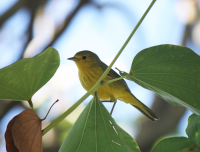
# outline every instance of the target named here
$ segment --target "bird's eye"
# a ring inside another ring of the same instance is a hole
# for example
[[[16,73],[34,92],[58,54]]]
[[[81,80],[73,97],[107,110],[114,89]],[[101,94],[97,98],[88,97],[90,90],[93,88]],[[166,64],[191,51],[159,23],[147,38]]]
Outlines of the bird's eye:
[[[85,59],[88,57],[84,56],[81,58],[85,60]]]

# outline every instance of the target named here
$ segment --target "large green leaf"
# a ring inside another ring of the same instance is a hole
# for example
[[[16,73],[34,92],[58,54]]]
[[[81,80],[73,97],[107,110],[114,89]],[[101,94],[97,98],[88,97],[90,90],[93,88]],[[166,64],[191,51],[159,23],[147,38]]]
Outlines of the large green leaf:
[[[46,84],[56,71],[59,65],[60,61],[58,52],[54,49],[54,48],[50,47],[40,54],[32,58],[28,58],[22,59],[13,64],[2,69],[0,69],[0,99],[8,99],[22,101],[20,100],[25,100],[30,101],[34,93],[38,90],[45,84]]]
[[[74,152],[128,152],[140,152],[139,148],[131,136],[128,134],[117,125],[106,109],[97,97],[95,96],[88,104],[79,117],[69,132],[66,138],[62,144],[60,149],[59,152],[67,152],[65,151]]]
[[[195,145],[200,148],[200,116],[198,116],[194,114],[193,114],[189,117],[188,121],[188,125],[186,129],[186,132],[188,136],[190,139],[194,144]]]
[[[184,137],[169,137],[171,138],[166,138],[157,143],[153,148],[151,152],[177,152],[190,147],[192,144],[192,143],[188,138]]]
[[[190,49],[186,47],[181,46],[169,45],[160,45],[145,49],[138,53],[135,57],[133,61],[128,80],[132,80],[144,87],[155,92],[159,96],[163,98],[170,103],[174,105],[182,105],[186,107],[196,114],[200,115],[200,57],[196,54]]]

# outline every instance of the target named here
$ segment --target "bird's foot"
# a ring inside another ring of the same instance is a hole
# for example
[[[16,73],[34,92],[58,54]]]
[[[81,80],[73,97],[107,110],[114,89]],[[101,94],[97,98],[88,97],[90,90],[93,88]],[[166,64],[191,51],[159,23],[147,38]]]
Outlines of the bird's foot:
[[[114,101],[108,100],[109,101],[104,100],[100,102],[112,102]]]
[[[116,104],[116,103],[115,101],[111,110],[110,115],[112,115],[112,113]]]

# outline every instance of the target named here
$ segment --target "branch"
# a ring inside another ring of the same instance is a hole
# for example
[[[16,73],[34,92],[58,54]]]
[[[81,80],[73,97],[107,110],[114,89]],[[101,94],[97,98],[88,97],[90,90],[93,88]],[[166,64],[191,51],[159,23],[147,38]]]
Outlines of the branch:
[[[6,12],[0,17],[0,26],[1,28],[2,24],[14,14],[22,7],[25,5],[26,1],[24,0],[18,0],[20,1],[16,1],[18,2],[16,3]]]
[[[34,0],[36,1],[30,1],[30,2],[26,4],[27,9],[30,11],[30,22],[26,31],[24,34],[25,35],[27,35],[27,40],[24,44],[23,48],[19,56],[19,59],[22,59],[23,57],[24,51],[25,53],[26,48],[31,40],[32,40],[33,36],[32,33],[33,29],[34,19],[36,12],[41,5],[45,6],[45,4],[49,1],[47,0],[42,0],[41,2],[38,0]]]
[[[56,33],[53,39],[52,40],[45,48],[48,48],[48,46],[52,46],[54,43],[61,35],[66,29],[74,17],[78,12],[80,9],[81,8],[86,4],[90,3],[90,0],[81,0],[77,7],[76,8],[69,16],[69,17],[67,16],[63,24],[62,28],[58,31]]]

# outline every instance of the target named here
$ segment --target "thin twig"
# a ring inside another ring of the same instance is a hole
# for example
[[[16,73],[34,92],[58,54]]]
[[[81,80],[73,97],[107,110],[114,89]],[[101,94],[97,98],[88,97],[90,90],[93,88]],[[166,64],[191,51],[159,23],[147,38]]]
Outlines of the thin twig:
[[[41,121],[45,120],[49,113],[54,104],[58,102],[60,100],[57,99],[51,106],[46,115],[42,120],[41,118]]]

